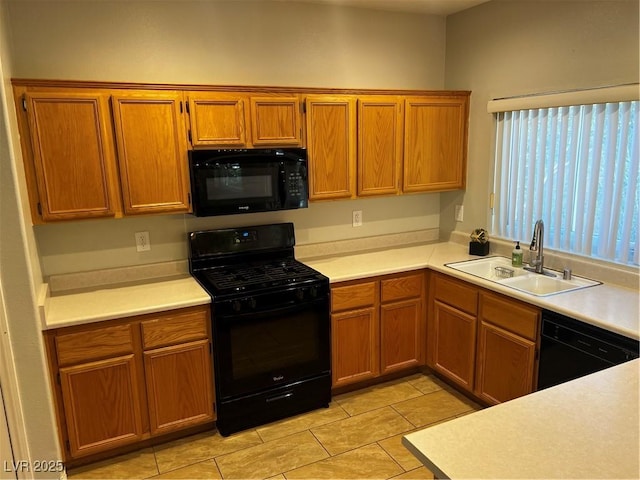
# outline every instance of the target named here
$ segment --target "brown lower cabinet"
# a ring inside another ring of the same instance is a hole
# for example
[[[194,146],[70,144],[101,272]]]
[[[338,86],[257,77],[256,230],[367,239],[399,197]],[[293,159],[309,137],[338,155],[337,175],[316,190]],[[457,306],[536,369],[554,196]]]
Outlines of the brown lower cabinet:
[[[424,313],[425,281],[425,272],[420,271],[371,278],[334,284],[331,288],[332,322],[332,384],[334,388],[355,384],[387,374],[404,370],[424,364],[424,341],[425,317]]]
[[[146,440],[152,437],[215,421],[214,407],[209,306],[199,306],[159,313],[45,331],[50,370],[55,393],[60,436],[67,461],[105,452]]]
[[[497,404],[533,392],[536,387],[537,352],[539,348],[537,341],[540,327],[540,309],[500,294],[493,293],[471,284],[440,273],[432,272],[429,291],[429,312],[427,326],[427,365],[463,389],[490,404]]]

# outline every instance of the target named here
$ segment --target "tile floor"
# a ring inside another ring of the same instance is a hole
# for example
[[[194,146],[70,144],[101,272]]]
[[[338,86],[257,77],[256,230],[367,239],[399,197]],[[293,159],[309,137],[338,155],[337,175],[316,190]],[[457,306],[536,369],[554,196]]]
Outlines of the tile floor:
[[[329,408],[321,409],[225,437],[221,436],[214,430],[145,449],[108,460],[70,470],[67,474],[71,480],[90,479],[144,479],[148,478],[169,479],[345,479],[432,479],[433,475],[401,444],[402,436],[412,431],[470,413],[483,408],[432,376],[417,374],[411,376],[334,397]]]

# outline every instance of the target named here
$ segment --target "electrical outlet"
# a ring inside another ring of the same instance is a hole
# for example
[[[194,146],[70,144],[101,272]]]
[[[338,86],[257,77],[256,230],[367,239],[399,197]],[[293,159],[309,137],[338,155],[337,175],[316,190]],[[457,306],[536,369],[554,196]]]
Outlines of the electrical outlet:
[[[362,226],[362,212],[363,211],[359,210],[357,211],[353,211],[352,214],[352,226],[354,227],[358,227]]]
[[[464,213],[464,209],[463,205],[456,205],[455,208],[455,220],[459,222],[461,222],[463,221]]]
[[[151,248],[148,230],[143,232],[136,232],[135,235],[136,246],[137,252],[149,251]]]

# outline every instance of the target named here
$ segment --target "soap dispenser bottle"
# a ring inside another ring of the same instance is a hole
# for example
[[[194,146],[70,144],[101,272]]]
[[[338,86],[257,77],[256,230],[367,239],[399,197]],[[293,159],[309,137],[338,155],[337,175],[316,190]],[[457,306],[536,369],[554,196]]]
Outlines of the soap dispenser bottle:
[[[517,241],[515,247],[512,251],[512,266],[519,267],[521,267],[523,263],[523,252],[519,244],[519,241]]]

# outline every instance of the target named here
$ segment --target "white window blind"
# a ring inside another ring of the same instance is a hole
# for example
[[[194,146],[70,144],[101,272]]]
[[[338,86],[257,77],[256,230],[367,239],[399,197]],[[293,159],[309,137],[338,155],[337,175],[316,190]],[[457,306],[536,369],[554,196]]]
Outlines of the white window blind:
[[[495,187],[492,233],[497,236],[526,242],[530,241],[535,221],[542,218],[545,223],[545,244],[551,248],[621,263],[639,265],[638,222],[640,213],[638,193],[639,175],[639,125],[638,121],[640,102],[635,100],[609,103],[517,110],[497,113]]]

